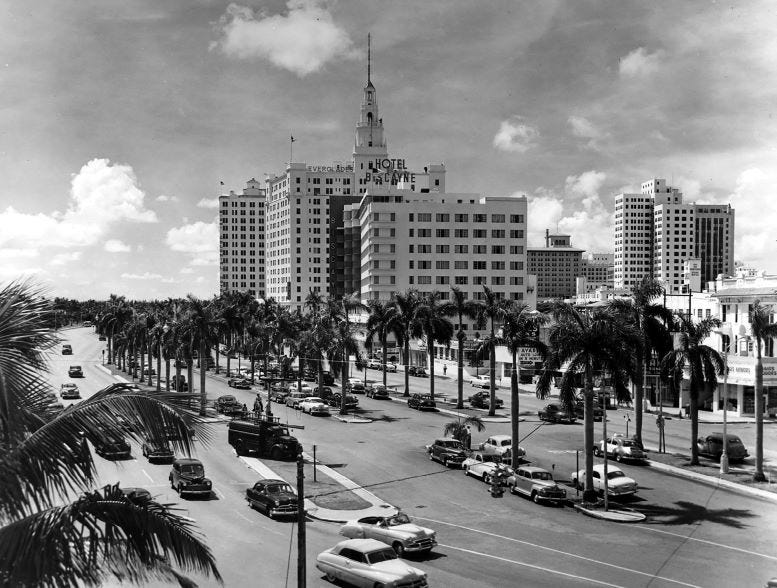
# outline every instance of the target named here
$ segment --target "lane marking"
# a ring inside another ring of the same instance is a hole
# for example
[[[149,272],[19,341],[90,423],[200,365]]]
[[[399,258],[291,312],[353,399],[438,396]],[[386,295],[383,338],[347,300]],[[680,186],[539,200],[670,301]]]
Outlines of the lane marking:
[[[220,500],[223,500],[225,497],[223,493],[218,489],[216,488],[217,489],[213,489],[213,491],[217,496]]]
[[[147,473],[145,469],[141,469],[141,471],[153,484],[154,480],[148,473]]]
[[[638,526],[639,529],[672,536],[689,541],[693,541],[706,544],[739,552],[772,560],[777,561],[777,556],[772,556],[749,550],[715,542],[684,535],[650,527],[648,526]]]
[[[498,539],[505,540],[548,551],[557,554],[616,569],[626,572],[661,580],[693,588],[699,588],[698,586],[670,578],[659,576],[653,574],[598,560],[568,552],[522,540],[493,533],[456,524],[418,516],[414,516],[415,519],[428,521],[439,524],[443,524],[454,527],[493,537]]]
[[[252,524],[254,524],[256,523],[255,519],[252,519],[244,515],[237,511],[234,511],[239,517]]]
[[[440,544],[438,545],[442,547],[489,558],[504,562],[526,567],[552,574],[560,575],[569,578],[580,580],[614,588],[625,588],[623,586],[569,573],[562,572],[557,570],[506,558],[463,548]]]

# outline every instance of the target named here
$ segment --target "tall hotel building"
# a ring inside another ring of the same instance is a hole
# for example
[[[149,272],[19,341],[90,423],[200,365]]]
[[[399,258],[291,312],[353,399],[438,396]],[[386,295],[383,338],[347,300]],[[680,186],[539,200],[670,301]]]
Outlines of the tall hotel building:
[[[662,282],[668,294],[683,293],[685,281],[684,268],[688,260],[699,259],[702,271],[701,284],[715,279],[719,273],[730,274],[733,270],[733,248],[734,210],[729,206],[685,203],[678,189],[667,186],[664,179],[653,179],[642,184],[641,194],[620,194],[615,197],[615,224],[614,279],[616,289],[637,285],[645,276],[651,276]]]
[[[302,306],[310,290],[332,297],[358,292],[362,299],[388,299],[393,292],[413,288],[424,291],[437,290],[448,297],[451,286],[459,286],[471,299],[482,296],[482,285],[487,285],[500,296],[521,300],[524,296],[526,199],[446,193],[444,164],[428,165],[421,171],[410,171],[404,159],[389,156],[368,57],[367,83],[364,88],[351,161],[320,165],[290,162],[284,174],[266,179],[265,191],[264,265],[265,295],[295,309]],[[222,290],[240,289],[243,280],[232,280],[235,239],[222,239]],[[222,203],[222,228],[232,208]]]
[[[250,179],[240,195],[233,192],[219,197],[220,234],[220,293],[234,292],[250,292],[259,297],[265,297],[265,190],[256,179]]]

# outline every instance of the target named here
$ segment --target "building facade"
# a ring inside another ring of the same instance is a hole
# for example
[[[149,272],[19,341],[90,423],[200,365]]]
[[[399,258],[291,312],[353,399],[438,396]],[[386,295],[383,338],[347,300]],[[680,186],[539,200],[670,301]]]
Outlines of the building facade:
[[[240,194],[233,192],[219,196],[220,269],[220,292],[223,294],[231,292],[248,292],[260,297],[265,297],[265,213],[266,191],[257,180],[252,178]]]
[[[612,289],[614,286],[613,278],[614,272],[614,255],[611,253],[588,253],[582,257],[581,274],[585,280],[584,285],[584,291],[589,292],[593,292],[600,288],[607,288]],[[577,293],[581,294],[579,287]]]
[[[582,275],[582,254],[584,250],[572,247],[570,235],[552,234],[546,229],[546,247],[528,247],[527,252],[528,273],[537,277],[537,296],[538,300],[555,299],[565,299],[575,297],[577,289],[577,278]]]

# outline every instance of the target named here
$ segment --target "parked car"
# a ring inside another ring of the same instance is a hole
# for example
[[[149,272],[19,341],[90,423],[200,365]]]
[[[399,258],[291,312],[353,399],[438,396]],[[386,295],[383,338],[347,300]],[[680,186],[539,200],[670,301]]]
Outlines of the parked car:
[[[74,378],[78,377],[79,378],[84,377],[83,372],[81,366],[75,365],[73,366],[69,366],[68,373],[69,377]]]
[[[366,396],[376,399],[389,399],[389,391],[387,387],[381,384],[374,384],[368,388],[366,392]]]
[[[322,373],[322,381],[323,385],[328,386],[332,386],[336,383],[335,382],[334,378],[330,372],[326,371]]]
[[[205,477],[204,468],[202,464],[199,460],[192,458],[180,458],[173,461],[172,468],[169,476],[169,480],[172,488],[182,497],[186,494],[204,495],[210,496],[212,488],[211,480]]]
[[[152,367],[150,368],[147,367],[143,369],[142,375],[146,377],[150,375],[152,376],[156,376],[156,372],[155,368]]]
[[[62,347],[61,354],[64,355],[72,355],[73,353],[72,346],[69,344],[63,344]]]
[[[141,502],[147,501],[152,498],[151,494],[147,489],[138,487],[121,487],[121,491],[125,496],[131,500]]]
[[[490,376],[486,374],[487,375],[481,375],[474,377],[471,381],[472,386],[481,388],[490,389]],[[499,387],[498,383],[495,381],[494,385],[497,390]]]
[[[407,401],[407,407],[419,410],[432,410],[436,409],[436,403],[429,394],[425,394],[413,393]]]
[[[462,442],[457,439],[450,437],[436,438],[433,443],[426,448],[429,453],[430,460],[435,460],[440,462],[443,466],[448,467],[450,466],[461,467],[467,456]]]
[[[505,459],[498,455],[494,454],[474,453],[464,461],[462,466],[464,470],[465,475],[475,477],[480,479],[486,483],[491,483],[493,476],[497,469],[501,467],[506,469],[507,476],[505,478],[505,483],[508,476],[512,475],[513,471],[506,463]]]
[[[227,380],[228,387],[232,387],[238,389],[251,389],[251,384],[248,380],[243,377],[234,377]]]
[[[171,389],[181,392],[185,392],[188,391],[188,385],[186,381],[186,377],[182,374],[178,376],[173,375],[170,381],[170,385]]]
[[[407,369],[408,374],[413,376],[420,377],[428,377],[428,374],[424,366],[408,366]]]
[[[80,399],[80,393],[79,389],[77,385],[73,383],[65,383],[61,385],[60,392],[60,397],[63,399]]]
[[[426,575],[422,570],[409,566],[405,561],[400,560],[392,548],[374,539],[351,539],[339,543],[319,554],[316,559],[316,567],[326,575],[327,580],[331,582],[340,581],[359,587],[367,587],[382,586],[386,588],[402,586],[421,588],[428,586]]]
[[[289,394],[288,390],[284,389],[280,389],[276,390],[270,392],[270,397],[273,402],[276,402],[284,405]]]
[[[107,339],[108,338],[104,335],[100,335],[98,338],[99,341],[106,341]]]
[[[317,386],[313,388],[313,395],[317,396],[321,398],[327,403],[329,399],[332,396],[333,392],[332,388],[328,386]]]
[[[560,487],[554,479],[552,473],[542,468],[531,466],[522,466],[517,469],[513,475],[508,477],[507,483],[511,493],[516,494],[521,494],[530,498],[536,503],[544,502],[557,503],[562,503],[566,498],[566,490]]]
[[[361,379],[355,378],[351,378],[345,383],[344,389],[348,392],[355,394],[366,394],[366,387],[364,383]]]
[[[261,479],[254,484],[254,486],[246,490],[246,500],[252,508],[256,508],[264,512],[271,519],[277,516],[295,516],[298,511],[298,499],[296,494],[288,483],[282,480],[276,479]]]
[[[160,463],[171,463],[174,459],[174,453],[167,440],[146,440],[142,445],[142,455],[151,463],[155,462]]]
[[[243,404],[238,401],[233,395],[224,395],[217,398],[215,402],[215,406],[217,413],[228,415],[240,414],[242,412]]]
[[[123,438],[110,435],[106,435],[96,440],[94,444],[96,453],[103,458],[111,460],[126,459],[131,458],[131,448],[128,442]]]
[[[595,455],[602,457],[606,448],[607,455],[615,458],[619,462],[626,460],[637,460],[642,461],[647,459],[647,455],[635,438],[627,438],[620,434],[616,434],[604,440],[601,440],[598,446],[594,448]]]
[[[358,408],[359,399],[350,394],[346,394],[345,405],[347,410],[352,410]],[[328,402],[329,406],[336,407],[341,407],[342,397],[341,393],[335,393],[329,398]]]
[[[638,489],[637,483],[631,478],[626,476],[624,472],[616,466],[608,464],[607,481],[608,479],[608,495],[612,497],[627,496],[636,494]],[[593,479],[594,489],[602,495],[604,492],[604,464],[598,464],[593,467]],[[585,470],[583,469],[572,475],[571,480],[572,485],[584,491],[585,481]]]
[[[398,557],[402,557],[406,553],[428,553],[437,545],[436,534],[434,530],[413,524],[409,516],[399,511],[396,515],[388,516],[370,516],[355,520],[349,521],[341,527],[340,534],[351,539],[374,539],[392,547]]]
[[[584,419],[584,399],[578,399],[575,403],[574,410],[575,417],[579,419]],[[597,422],[601,421],[604,417],[604,411],[598,403],[594,400],[593,409],[593,419]]]
[[[561,405],[557,403],[550,403],[538,412],[538,414],[540,421],[547,421],[553,423],[561,423],[563,422],[571,424],[577,421],[574,413],[568,411]]]
[[[697,441],[698,450],[700,454],[714,459],[720,459],[723,449],[723,436],[722,432],[714,432],[704,437],[699,437]],[[749,455],[747,450],[740,438],[732,434],[727,434],[727,456],[730,461],[740,461],[745,459]]]
[[[308,397],[299,402],[298,408],[304,413],[307,413],[311,415],[317,415],[330,416],[329,406],[319,397]]]
[[[312,395],[312,393],[298,391],[296,388],[293,388],[286,397],[285,404],[286,402],[286,406],[296,409],[300,409],[300,403],[304,400]]]
[[[501,456],[505,460],[512,455],[512,439],[510,435],[492,435],[484,442],[480,444],[479,449],[486,454],[495,454]],[[517,457],[523,457],[526,453],[522,447],[518,447]]]
[[[380,360],[378,359],[372,358],[368,360],[367,364],[367,368],[370,369],[381,369],[382,364]]]
[[[480,391],[468,398],[468,401],[473,408],[477,408],[490,409],[490,392]],[[502,399],[497,397],[495,400],[495,408],[503,408],[504,402]]]

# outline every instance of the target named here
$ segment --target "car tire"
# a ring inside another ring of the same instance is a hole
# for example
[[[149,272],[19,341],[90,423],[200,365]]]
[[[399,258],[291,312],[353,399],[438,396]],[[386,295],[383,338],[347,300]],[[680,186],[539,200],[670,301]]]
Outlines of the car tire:
[[[429,455],[429,457],[430,461],[434,461],[434,457],[432,452],[430,450]]]
[[[484,473],[482,477],[482,481],[487,484],[491,484],[491,477],[489,474],[485,473]]]
[[[535,504],[539,504],[540,502],[539,498],[539,494],[536,492],[532,492],[531,498],[532,500]]]
[[[447,468],[449,466],[448,461],[449,460],[445,457],[443,457],[442,461],[442,465]]]
[[[622,454],[619,453],[616,457],[617,462],[622,463],[623,459],[623,458]]]
[[[240,456],[245,455],[244,443],[242,440],[238,440],[240,441],[237,441],[234,447],[235,447],[235,451],[237,456],[240,457]]]
[[[271,459],[276,460],[280,460],[281,456],[281,452],[279,448],[278,447],[274,447],[271,451],[270,455]]]
[[[468,467],[464,467],[464,472],[465,476],[469,477],[471,475]]]
[[[404,546],[402,543],[397,541],[392,544],[392,547],[397,555],[397,557],[402,558],[404,557],[404,553],[405,551]]]
[[[599,447],[595,447],[593,452],[596,457],[602,457],[602,452]]]
[[[325,576],[326,580],[330,583],[335,583],[336,581],[336,576],[330,573],[326,573]]]

